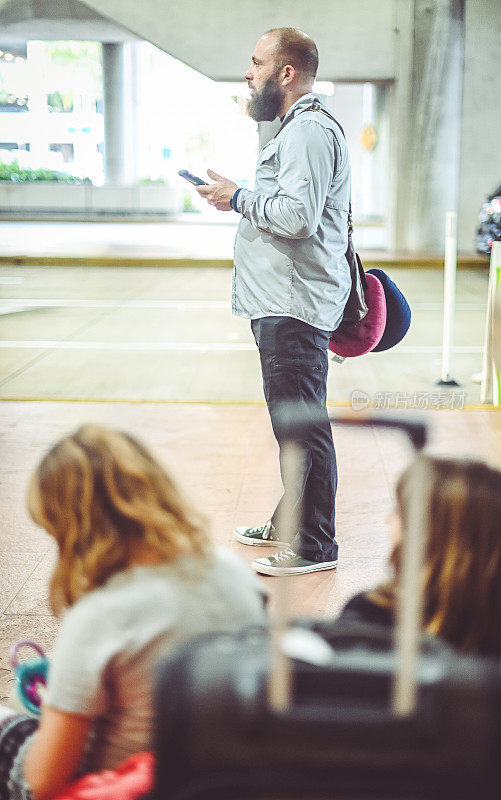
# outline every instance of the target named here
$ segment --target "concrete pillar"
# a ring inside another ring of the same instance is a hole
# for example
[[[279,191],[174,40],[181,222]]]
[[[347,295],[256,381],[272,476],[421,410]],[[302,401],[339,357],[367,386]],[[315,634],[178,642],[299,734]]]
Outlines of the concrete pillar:
[[[123,185],[127,184],[126,149],[126,111],[125,88],[125,48],[123,43],[102,43],[103,75],[104,123],[104,157],[105,179],[106,184]]]
[[[457,211],[463,69],[464,41],[464,0],[416,0],[414,7],[414,24],[413,59],[410,98],[407,107],[408,118],[406,128],[405,148],[401,151],[400,172],[405,179],[399,181],[397,249],[439,251],[443,250],[446,211]]]
[[[124,47],[125,63],[125,153],[126,165],[125,170],[127,183],[136,184],[141,178],[145,177],[140,168],[142,148],[146,146],[141,137],[141,105],[143,73],[142,68],[141,50],[143,43],[133,41],[126,43]],[[148,74],[147,79],[152,79]]]
[[[407,2],[396,3],[394,9],[394,68],[395,80],[389,89],[390,126],[389,135],[389,182],[390,190],[388,206],[388,247],[393,250],[406,250],[407,197],[409,184],[408,173],[410,167],[407,149],[412,132],[413,125],[409,112],[409,106],[411,101],[414,25],[414,0]]]
[[[500,146],[501,110],[499,99],[499,61],[501,49],[501,2],[497,0],[466,0],[466,25],[464,86],[462,110],[461,148],[458,228],[458,248],[464,251],[473,250],[475,231],[479,209],[486,195],[494,191],[501,181],[501,150]]]
[[[44,43],[40,41],[30,41],[27,46],[27,66],[29,91],[28,104],[29,112],[25,115],[28,119],[28,130],[24,138],[30,145],[30,152],[34,166],[48,166],[48,161],[50,137],[46,90],[44,81],[45,59]]]

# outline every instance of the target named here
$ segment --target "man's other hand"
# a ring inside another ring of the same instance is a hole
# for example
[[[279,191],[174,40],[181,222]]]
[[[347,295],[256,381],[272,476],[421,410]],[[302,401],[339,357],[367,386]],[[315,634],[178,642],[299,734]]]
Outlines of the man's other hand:
[[[207,174],[215,183],[208,185],[202,185],[196,187],[198,193],[207,200],[209,204],[215,206],[217,210],[228,211],[232,210],[231,205],[231,200],[234,194],[239,187],[233,182],[208,169]]]

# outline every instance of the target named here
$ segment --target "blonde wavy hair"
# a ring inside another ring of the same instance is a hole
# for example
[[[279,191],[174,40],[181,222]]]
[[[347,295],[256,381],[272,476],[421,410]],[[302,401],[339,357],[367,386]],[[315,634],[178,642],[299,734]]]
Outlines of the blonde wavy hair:
[[[58,542],[58,560],[50,583],[49,598],[51,609],[57,614],[74,603],[85,593],[104,584],[111,576],[131,566],[138,555],[149,559],[148,563],[170,562],[185,553],[206,558],[210,551],[207,521],[184,498],[172,479],[142,444],[130,435],[98,425],[88,424],[56,443],[42,460],[31,479],[28,491],[28,508],[34,522],[44,528]]]
[[[426,516],[427,537],[422,577],[423,605],[423,627],[428,633],[442,637],[460,651],[483,655],[500,656],[501,649],[501,473],[481,462],[421,456],[421,461],[427,467],[429,488]],[[368,595],[369,599],[383,607],[396,611],[402,547],[400,542],[395,545],[390,559],[394,572],[394,578]],[[402,524],[402,538],[406,536],[406,529],[416,464],[412,464],[401,476],[396,487],[397,512]]]

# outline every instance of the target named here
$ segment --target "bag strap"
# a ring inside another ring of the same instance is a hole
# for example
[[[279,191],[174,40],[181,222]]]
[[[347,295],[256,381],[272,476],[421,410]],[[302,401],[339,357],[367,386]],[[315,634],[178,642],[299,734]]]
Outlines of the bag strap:
[[[276,138],[283,129],[298,115],[307,111],[322,112],[333,121],[334,121],[341,131],[342,134],[346,141],[346,137],[344,131],[341,125],[330,112],[323,108],[319,102],[315,100],[312,105],[304,109],[301,109],[297,114],[295,113],[283,121],[278,131],[272,138]],[[348,234],[350,237],[353,232],[352,211],[351,206],[351,197],[350,195],[348,218]],[[351,185],[350,187],[350,194],[351,196]]]
[[[279,129],[273,138],[276,138],[279,134],[286,126],[290,122],[300,114],[308,111],[321,112],[327,116],[338,125],[342,133],[344,138],[346,139],[345,135],[344,130],[339,122],[335,118],[332,114],[322,107],[318,101],[314,101],[309,107],[300,110],[289,117],[283,121]]]

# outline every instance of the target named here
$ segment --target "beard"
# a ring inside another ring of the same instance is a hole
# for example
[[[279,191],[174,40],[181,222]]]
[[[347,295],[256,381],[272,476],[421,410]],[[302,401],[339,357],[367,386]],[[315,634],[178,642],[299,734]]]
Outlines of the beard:
[[[257,122],[266,121],[272,121],[277,117],[283,102],[283,93],[277,81],[277,77],[279,73],[271,76],[267,80],[260,91],[255,93],[252,98],[248,101],[247,110],[248,115]]]

